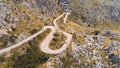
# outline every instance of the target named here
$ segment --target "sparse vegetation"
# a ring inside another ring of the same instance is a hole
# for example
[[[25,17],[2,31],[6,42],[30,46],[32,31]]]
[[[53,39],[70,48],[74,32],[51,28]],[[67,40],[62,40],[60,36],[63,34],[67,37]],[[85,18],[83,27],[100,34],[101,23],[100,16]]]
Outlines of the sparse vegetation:
[[[37,29],[33,29],[31,32],[31,34],[34,34],[39,31]]]
[[[17,37],[16,35],[11,35],[10,38],[10,42],[14,43],[16,41]]]
[[[5,60],[6,59],[2,56],[0,56],[0,62],[4,62]]]
[[[0,3],[0,7],[2,4],[5,6],[2,6],[8,8],[7,11],[2,11],[3,13],[7,13],[5,17],[0,17],[0,19],[3,19],[3,21],[7,22],[7,24],[5,28],[8,32],[8,35],[3,35],[0,39],[0,49],[7,47],[11,44],[13,44],[17,41],[21,40],[25,37],[32,35],[41,30],[42,27],[47,26],[54,26],[53,24],[53,20],[57,17],[64,11],[66,10],[71,12],[67,20],[67,24],[63,23],[64,17],[64,16],[59,20],[57,21],[58,27],[59,29],[69,33],[69,34],[73,35],[72,43],[75,43],[75,48],[71,43],[68,47],[63,53],[55,55],[49,55],[44,53],[40,50],[40,46],[39,46],[41,43],[50,32],[50,29],[48,29],[41,34],[37,36],[37,37],[22,45],[11,50],[11,52],[6,53],[0,56],[0,68],[46,68],[46,64],[45,64],[49,58],[50,57],[57,57],[57,59],[51,64],[56,68],[62,68],[62,67],[58,67],[60,64],[57,65],[58,60],[63,63],[63,67],[64,68],[92,68],[96,65],[96,68],[101,64],[105,65],[103,67],[101,66],[100,68],[116,68],[114,62],[115,60],[118,61],[113,56],[120,56],[119,43],[115,43],[120,41],[120,11],[120,5],[120,1],[118,0],[57,0],[59,1],[53,0],[3,0],[3,1],[6,5]],[[49,44],[49,47],[54,50],[57,49],[61,48],[65,42],[66,38],[63,34],[57,31],[54,35],[54,37]],[[105,29],[109,29],[114,32],[112,33],[110,34],[112,35],[106,36],[103,34]],[[19,20],[18,22],[13,22],[14,18],[20,19]],[[114,60],[109,59],[109,54],[113,55],[111,57],[115,59]],[[1,11],[0,9],[0,13],[1,15]],[[114,34],[115,31],[115,36]],[[1,20],[0,21],[1,24]]]
[[[43,33],[41,34],[37,37],[25,44],[23,44],[23,46],[18,47],[12,50],[13,54],[11,57],[7,58],[5,62],[6,62],[7,66],[4,68],[8,67],[6,68],[9,68],[9,66],[12,68],[34,68],[38,67],[39,64],[43,64],[44,63],[48,60],[49,56],[50,55],[44,54],[46,53],[41,52],[38,46],[40,43],[47,35],[50,31],[49,29],[47,30]],[[1,63],[0,63],[1,65],[3,60],[4,62],[4,60],[1,56],[0,59]],[[4,66],[0,66],[0,68],[2,67]]]
[[[66,37],[62,34],[60,32],[56,32],[54,35],[54,37],[51,41],[49,47],[52,49],[57,49],[61,48],[64,43],[64,42],[66,39]]]
[[[85,44],[85,38],[86,37],[82,36],[76,34],[73,34],[73,38],[75,42],[77,42],[82,45],[83,44]]]
[[[17,54],[15,56],[15,52],[11,58],[11,60],[15,63],[14,66],[16,68],[36,68],[39,64],[44,63],[48,60],[49,57],[43,53],[41,52],[40,51],[40,50],[37,45],[38,45],[38,41],[34,39],[35,40],[33,40],[29,42],[28,41],[29,47],[25,50],[27,50],[25,54],[21,55]],[[34,42],[34,43],[33,44],[33,42]]]

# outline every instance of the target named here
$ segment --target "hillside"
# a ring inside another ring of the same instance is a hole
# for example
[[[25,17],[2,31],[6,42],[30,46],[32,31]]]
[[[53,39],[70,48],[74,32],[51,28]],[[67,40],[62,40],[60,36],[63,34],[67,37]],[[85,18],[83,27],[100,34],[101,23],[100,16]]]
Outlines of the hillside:
[[[120,15],[120,1],[118,0],[0,0],[0,68],[120,68]]]

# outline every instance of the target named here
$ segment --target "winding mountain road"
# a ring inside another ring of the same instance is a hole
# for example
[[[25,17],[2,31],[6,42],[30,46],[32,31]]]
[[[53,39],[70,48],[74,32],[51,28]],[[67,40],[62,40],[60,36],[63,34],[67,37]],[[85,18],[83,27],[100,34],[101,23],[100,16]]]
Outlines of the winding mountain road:
[[[59,20],[62,16],[63,18],[64,14],[67,14],[65,12],[62,14],[53,21],[54,25],[55,26],[45,26],[38,32],[32,35],[27,38],[16,44],[11,46],[4,49],[2,49],[0,50],[0,54],[6,53],[10,51],[11,51],[11,49],[15,48],[22,45],[23,44],[34,38],[45,31],[45,30],[50,29],[51,29],[51,31],[45,39],[45,41],[44,39],[40,46],[40,48],[43,52],[51,54],[57,54],[63,52],[67,47],[71,41],[72,37],[72,35],[61,30],[57,27],[57,20]],[[64,34],[67,38],[65,42],[61,48],[56,50],[53,50],[49,48],[49,42],[54,38],[53,34],[57,31],[55,30],[58,30]],[[66,19],[65,19],[63,20],[68,20]],[[67,17],[66,15],[65,18]]]
[[[58,21],[61,17],[65,16],[63,15],[67,13],[64,13],[61,15],[53,21],[55,28],[66,36],[67,38],[65,42],[62,47],[56,50],[53,50],[49,48],[49,42],[53,39],[54,35],[53,37],[54,32],[53,35],[51,32],[47,37],[41,44],[40,48],[43,52],[51,54],[58,54],[64,51],[70,43],[72,38],[72,35],[59,29],[57,25],[57,19]],[[59,45],[58,44],[58,46],[59,46]]]

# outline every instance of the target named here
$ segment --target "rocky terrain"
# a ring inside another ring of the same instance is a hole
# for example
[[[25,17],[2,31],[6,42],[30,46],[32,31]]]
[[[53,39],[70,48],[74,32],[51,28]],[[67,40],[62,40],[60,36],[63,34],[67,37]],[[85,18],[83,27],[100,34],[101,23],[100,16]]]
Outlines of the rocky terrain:
[[[0,55],[0,68],[120,68],[120,1],[118,0],[0,0],[0,50],[11,46],[14,44],[18,43],[34,34],[38,32],[45,26],[54,26],[54,20],[59,17],[62,13],[67,12],[71,14],[64,16],[58,20],[57,28],[70,34],[73,36],[71,41],[68,47],[62,53],[56,54],[51,54],[43,53],[39,47],[39,46],[43,41],[49,34],[51,32],[49,29],[27,42],[11,50],[10,52]],[[54,34],[53,38],[50,43],[50,48],[54,50],[54,49],[58,49],[63,46],[61,45],[63,44],[67,44],[69,43],[65,43],[66,37],[63,33],[58,30],[55,31],[58,31]]]
[[[70,2],[69,0],[68,0],[68,4],[72,7],[69,8],[71,8],[73,13],[75,14],[73,15],[78,17],[76,18],[81,18],[84,22],[89,23],[96,22],[97,23],[101,23],[107,21],[109,21],[118,22],[119,24],[120,20],[119,14],[120,10],[119,11],[120,2],[117,0],[75,0]]]

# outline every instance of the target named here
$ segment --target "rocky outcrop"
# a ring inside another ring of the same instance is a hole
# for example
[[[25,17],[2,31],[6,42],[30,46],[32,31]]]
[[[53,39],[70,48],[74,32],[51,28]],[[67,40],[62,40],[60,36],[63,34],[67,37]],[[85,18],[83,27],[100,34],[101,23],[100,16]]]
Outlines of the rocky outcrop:
[[[36,2],[38,6],[39,7],[45,12],[48,14],[53,13],[53,15],[56,11],[56,7],[57,3],[56,5],[56,0],[36,0]]]
[[[8,11],[8,10],[5,3],[1,2],[0,3],[0,18],[3,18],[4,19]]]
[[[75,18],[80,19],[78,18],[82,19],[83,22],[88,23],[95,23],[93,22],[98,23],[108,21],[120,22],[120,9],[119,11],[120,7],[120,1],[118,0],[76,0],[72,1],[74,0],[69,0],[69,2],[68,2],[71,9],[72,9],[73,17],[77,17]],[[71,1],[73,2],[70,2]]]
[[[25,1],[21,0],[20,1],[18,0],[13,0],[14,3],[23,3],[29,5],[31,5],[33,7],[37,7],[41,8],[42,11],[47,13],[48,14],[52,14],[50,13],[54,14],[58,11],[55,9],[59,6],[60,7],[64,10],[62,11],[72,11],[73,18],[81,19],[83,21],[81,22],[88,23],[98,23],[108,21],[120,22],[120,1],[118,0],[93,0],[95,1],[91,0],[23,0]]]

